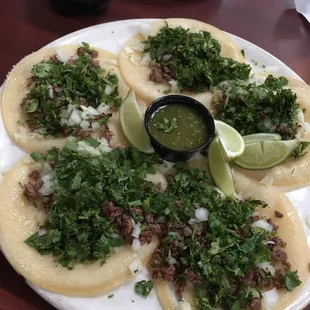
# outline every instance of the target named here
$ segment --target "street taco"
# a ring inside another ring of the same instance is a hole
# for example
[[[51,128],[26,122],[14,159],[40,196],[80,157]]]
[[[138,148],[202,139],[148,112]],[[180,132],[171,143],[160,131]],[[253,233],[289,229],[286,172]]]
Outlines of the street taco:
[[[174,249],[170,246],[171,255],[176,262],[169,274],[167,268],[155,266],[159,263],[151,261],[150,271],[159,275],[154,284],[158,297],[164,310],[219,309],[267,309],[282,310],[293,304],[308,276],[309,252],[303,229],[296,211],[286,196],[276,187],[267,188],[235,171],[234,178],[237,193],[244,199],[251,199],[252,203],[256,201],[257,207],[253,208],[254,214],[248,213],[249,219],[244,222],[242,226],[237,225],[232,232],[227,224],[225,228],[227,234],[220,239],[210,240],[205,247],[199,241],[200,251],[195,252],[195,246],[189,250],[183,249],[180,254],[173,254]],[[241,202],[239,211],[225,208],[221,216],[215,211],[210,212],[205,231],[201,236],[211,236],[216,233],[225,217],[233,221],[246,209],[247,200]],[[166,255],[164,246],[160,246],[153,256],[157,254],[158,261]],[[243,239],[237,247],[233,246],[234,232]],[[265,240],[260,240],[257,244],[259,231],[266,233]],[[244,233],[247,226],[253,232],[252,237]],[[190,266],[189,257],[193,259],[191,267],[184,270],[184,264]],[[246,260],[245,255],[251,261],[247,268],[244,264]],[[256,254],[252,257],[250,248],[256,248]],[[290,287],[291,283],[300,284],[294,288]],[[230,238],[230,242],[225,245],[225,240]],[[267,255],[263,260],[259,255]],[[292,279],[298,274],[299,279]],[[158,268],[163,273],[158,273]],[[240,252],[235,256],[235,252]]]
[[[255,170],[249,170],[241,168],[235,168],[259,182],[265,177],[269,179],[271,184],[287,187],[292,187],[309,184],[310,183],[309,162],[310,156],[307,149],[310,139],[310,102],[309,98],[310,92],[310,88],[306,83],[292,79],[288,79],[284,77],[274,77],[270,75],[261,77],[263,82],[257,83],[252,83],[236,81],[224,82],[220,86],[224,93],[214,98],[213,103],[216,118],[225,122],[237,129],[244,136],[259,133],[270,133],[280,135],[282,140],[292,140],[296,139],[300,141],[299,145],[285,161],[274,167],[269,169]]]
[[[250,66],[243,63],[244,59],[241,51],[229,36],[222,31],[208,24],[195,20],[174,18],[156,21],[150,25],[142,24],[141,31],[130,39],[123,48],[119,57],[120,69],[126,81],[135,91],[141,97],[149,104],[155,99],[168,93],[181,93],[192,97],[211,108],[212,95],[209,88],[224,80],[237,78],[246,80],[249,76]]]
[[[126,95],[129,89],[119,72],[117,56],[107,51],[98,48],[92,49],[87,43],[83,45],[67,45],[42,49],[25,57],[10,72],[3,87],[1,97],[1,107],[2,117],[7,133],[12,140],[25,151],[30,152],[36,151],[44,152],[53,147],[63,147],[68,137],[73,136],[84,138],[89,136],[98,137],[109,137],[112,146],[116,146],[113,140],[117,140],[125,147],[128,143],[119,126],[117,109]],[[119,135],[113,137],[113,133]]]

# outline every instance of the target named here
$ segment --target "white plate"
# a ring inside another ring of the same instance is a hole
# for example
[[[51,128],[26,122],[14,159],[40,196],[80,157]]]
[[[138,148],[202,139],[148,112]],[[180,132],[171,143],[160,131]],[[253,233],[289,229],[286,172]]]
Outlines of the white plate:
[[[31,285],[32,288],[45,299],[59,310],[139,310],[146,309],[150,310],[161,309],[160,305],[154,292],[145,300],[134,293],[134,283],[142,279],[146,279],[148,275],[146,271],[135,279],[120,287],[101,296],[93,298],[75,298],[49,293]],[[154,21],[150,19],[128,20],[108,23],[95,26],[78,31],[63,37],[49,44],[49,46],[87,42],[91,45],[105,49],[115,53],[119,53],[122,46],[132,35],[138,32],[141,22],[150,21]],[[263,64],[267,67],[278,67],[277,74],[300,79],[300,77],[282,62],[267,52],[255,45],[245,40],[233,35],[229,34],[233,39],[245,52],[245,57],[249,63],[254,64],[253,60],[259,64],[255,68],[261,68]],[[5,132],[2,120],[0,122],[0,168],[2,172],[18,160],[24,154],[21,150],[11,142]],[[310,245],[310,230],[305,223],[307,217],[310,212],[308,206],[310,199],[310,187],[306,187],[287,194],[296,208],[301,219],[307,237],[308,245]],[[288,309],[292,310],[303,309],[310,301],[310,280],[309,278],[300,296]],[[114,294],[113,298],[107,297]]]

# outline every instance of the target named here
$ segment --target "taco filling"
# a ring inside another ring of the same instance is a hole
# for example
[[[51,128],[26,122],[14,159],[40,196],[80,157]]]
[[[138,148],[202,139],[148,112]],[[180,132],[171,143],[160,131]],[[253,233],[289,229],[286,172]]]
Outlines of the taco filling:
[[[73,55],[69,58],[60,51],[46,60],[44,60],[33,66],[31,70],[31,76],[28,80],[28,92],[22,101],[21,107],[28,117],[25,123],[31,131],[44,136],[64,137],[71,136],[79,136],[83,137],[92,135],[95,131],[102,130],[103,133],[107,128],[107,121],[112,115],[110,108],[118,108],[121,103],[121,99],[118,93],[118,78],[116,74],[108,73],[103,77],[105,70],[99,66],[98,51],[89,47],[88,43],[83,43],[83,45],[76,50],[76,55]]]
[[[184,289],[193,284],[195,288],[195,305],[197,309],[211,309],[215,307],[226,309],[261,309],[262,292],[273,288],[290,291],[301,284],[297,271],[291,268],[290,259],[285,251],[286,242],[277,235],[277,227],[270,218],[266,218],[255,209],[269,207],[261,200],[235,200],[225,197],[208,178],[205,172],[188,168],[187,164],[175,164],[176,173],[167,176],[168,183],[155,177],[155,166],[161,162],[157,155],[146,155],[133,148],[103,152],[101,143],[90,137],[87,142],[81,141],[72,141],[61,151],[55,148],[45,156],[35,153],[31,155],[36,162],[24,188],[24,196],[33,203],[35,208],[44,206],[47,218],[39,223],[39,230],[25,241],[30,246],[37,250],[40,254],[52,254],[61,265],[72,269],[76,263],[85,263],[100,259],[103,264],[109,256],[113,248],[128,244],[136,251],[156,238],[159,238],[159,246],[150,259],[151,274],[153,279],[162,279],[175,283],[178,299],[182,301]],[[147,296],[152,288],[152,283],[146,282],[135,285],[138,293]],[[275,217],[280,218],[286,215],[274,209]],[[96,156],[88,151],[90,147],[99,151]],[[139,266],[132,266],[134,274],[139,272]]]
[[[244,80],[248,79],[251,69],[250,65],[238,62],[230,58],[225,58],[220,55],[221,49],[221,45],[216,39],[212,38],[210,33],[206,31],[190,32],[190,28],[182,27],[170,28],[167,23],[159,31],[156,35],[150,36],[143,43],[143,49],[144,55],[142,61],[150,60],[151,72],[149,77],[151,81],[158,83],[169,83],[173,87],[172,91],[180,90],[181,91],[203,92],[218,84],[223,81],[237,79]]]
[[[305,111],[302,111],[296,95],[292,90],[285,87],[289,81],[284,77],[276,78],[269,74],[263,84],[249,83],[236,80],[224,82],[219,85],[219,89],[223,90],[223,94],[213,98],[213,105],[216,110],[216,117],[219,119],[232,126],[243,135],[259,133],[275,133],[280,134],[283,140],[294,139],[300,129],[302,129],[302,125],[298,116]]]

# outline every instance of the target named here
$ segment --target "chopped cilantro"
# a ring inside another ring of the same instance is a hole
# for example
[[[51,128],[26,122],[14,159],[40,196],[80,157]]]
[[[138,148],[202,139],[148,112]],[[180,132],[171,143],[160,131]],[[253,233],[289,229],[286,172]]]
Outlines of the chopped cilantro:
[[[285,268],[285,286],[287,290],[291,292],[294,288],[298,286],[302,283],[299,279],[298,274],[297,276],[297,271],[290,271],[289,269]]]
[[[148,297],[148,296],[152,290],[154,286],[153,282],[151,280],[149,281],[141,280],[143,281],[136,282],[135,287],[135,292],[139,295],[140,295],[144,297]]]
[[[259,85],[253,83],[249,84],[239,81],[225,82],[218,86],[225,92],[222,98],[215,97],[213,104],[217,112],[217,118],[232,126],[243,135],[258,133],[279,133],[283,139],[294,139],[297,131],[296,119],[300,107],[296,100],[296,95],[289,89],[282,88],[287,84],[287,79],[282,77],[276,78],[269,75],[263,84]]]
[[[37,99],[33,98],[35,99],[29,99],[25,102],[25,106],[28,113],[33,113],[37,110],[38,106],[39,103]]]
[[[306,148],[310,145],[310,142],[308,142],[302,141],[302,143],[301,141],[299,145],[291,154],[291,156],[295,158],[296,159],[301,157],[307,154]]]
[[[245,56],[245,52],[243,48],[241,51],[241,53],[243,56],[244,58]]]
[[[168,119],[164,118],[162,122],[158,124],[158,129],[164,131],[165,133],[169,133],[173,131],[177,126],[177,122],[176,118],[173,118],[170,122]]]
[[[33,201],[33,206],[36,208],[38,208],[39,204],[39,202],[37,201]]]
[[[87,137],[85,140],[88,144],[96,148],[101,144],[99,141],[91,137]]]
[[[209,32],[205,31],[201,31],[197,33],[193,33],[188,30],[181,27],[171,28],[167,24],[154,36],[149,36],[147,40],[143,42],[144,44],[144,52],[149,54],[151,59],[162,66],[167,67],[171,70],[173,78],[178,81],[178,86],[181,91],[186,90],[201,92],[223,81],[234,79],[246,80],[249,76],[251,68],[249,65],[237,62],[229,58],[225,58],[220,55],[221,49],[219,42],[212,38]]]
[[[114,294],[111,294],[107,297],[110,299],[114,297]]]
[[[38,161],[44,158],[42,154],[41,156],[41,154],[37,152],[34,152],[30,154],[30,156],[33,160],[37,162]]]

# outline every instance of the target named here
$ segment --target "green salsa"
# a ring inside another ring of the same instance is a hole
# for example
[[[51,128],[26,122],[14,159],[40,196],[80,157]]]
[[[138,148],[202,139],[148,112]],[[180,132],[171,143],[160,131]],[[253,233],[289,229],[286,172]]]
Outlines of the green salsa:
[[[154,113],[151,117],[149,125],[149,131],[158,142],[167,147],[174,150],[191,150],[202,146],[206,140],[208,133],[207,125],[199,113],[195,110],[183,104],[170,104],[162,107],[156,111]]]

